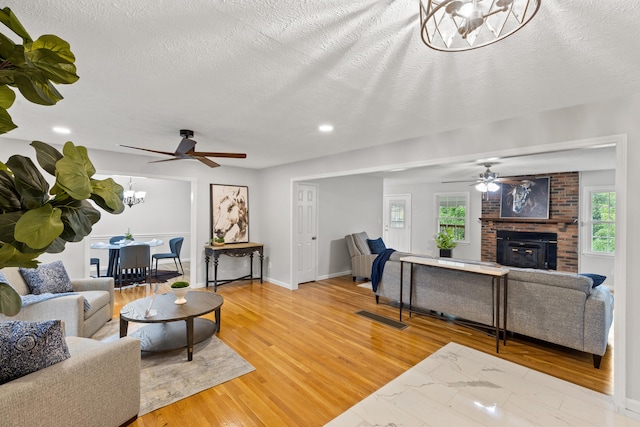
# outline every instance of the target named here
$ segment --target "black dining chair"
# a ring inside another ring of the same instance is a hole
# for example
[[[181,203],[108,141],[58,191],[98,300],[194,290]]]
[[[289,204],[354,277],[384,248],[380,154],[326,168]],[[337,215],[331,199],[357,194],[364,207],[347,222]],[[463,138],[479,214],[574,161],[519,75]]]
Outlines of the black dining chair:
[[[154,254],[152,257],[152,265],[155,259],[155,274],[157,280],[158,268],[158,259],[167,259],[172,258],[176,266],[176,269],[178,273],[182,270],[182,274],[184,274],[184,270],[181,263],[180,256],[181,249],[184,239],[183,237],[178,237],[169,240],[170,253],[166,253]],[[178,263],[180,263],[180,269],[178,269]]]
[[[134,245],[124,246],[119,249],[118,276],[119,289],[122,290],[122,286],[125,280],[132,283],[138,283],[147,282],[147,277],[150,277],[151,266],[150,247],[144,244]]]

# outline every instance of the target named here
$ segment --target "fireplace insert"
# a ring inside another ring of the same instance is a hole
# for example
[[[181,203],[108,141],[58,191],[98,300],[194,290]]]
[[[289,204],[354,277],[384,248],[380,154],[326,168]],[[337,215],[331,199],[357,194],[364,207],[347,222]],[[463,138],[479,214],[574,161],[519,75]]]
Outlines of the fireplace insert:
[[[497,257],[496,262],[502,265],[527,268],[548,269],[557,269],[557,233],[539,232],[518,232],[502,230],[497,230]]]

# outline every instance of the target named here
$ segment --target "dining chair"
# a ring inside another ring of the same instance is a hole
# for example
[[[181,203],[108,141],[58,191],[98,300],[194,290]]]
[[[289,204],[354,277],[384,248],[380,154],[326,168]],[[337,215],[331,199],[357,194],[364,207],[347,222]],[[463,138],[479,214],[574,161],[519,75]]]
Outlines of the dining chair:
[[[125,278],[133,283],[142,282],[146,282],[150,274],[151,268],[150,247],[144,244],[125,246],[119,249],[118,276],[118,282],[121,291]]]
[[[184,274],[184,270],[181,263],[180,256],[181,249],[184,239],[183,237],[177,237],[169,240],[170,253],[164,253],[154,254],[152,257],[152,265],[155,259],[155,274],[157,280],[158,268],[158,259],[167,259],[172,258],[176,266],[176,269],[178,273],[182,270],[182,274]],[[180,263],[180,269],[178,269],[178,263]]]
[[[91,257],[90,260],[90,265],[96,265],[97,272],[96,277],[100,277],[100,259],[96,257]]]

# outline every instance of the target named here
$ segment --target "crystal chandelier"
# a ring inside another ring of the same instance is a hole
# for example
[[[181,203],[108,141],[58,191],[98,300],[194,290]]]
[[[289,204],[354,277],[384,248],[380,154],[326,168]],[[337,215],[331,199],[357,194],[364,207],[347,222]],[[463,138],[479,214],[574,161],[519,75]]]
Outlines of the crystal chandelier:
[[[134,193],[132,180],[130,177],[129,184],[129,189],[126,191],[124,191],[123,203],[131,207],[136,204],[143,203],[146,195],[146,191],[135,191]]]
[[[428,46],[436,50],[445,51],[461,51],[474,49],[491,44],[516,32],[530,21],[538,11],[541,0],[420,0],[421,35],[423,42]]]

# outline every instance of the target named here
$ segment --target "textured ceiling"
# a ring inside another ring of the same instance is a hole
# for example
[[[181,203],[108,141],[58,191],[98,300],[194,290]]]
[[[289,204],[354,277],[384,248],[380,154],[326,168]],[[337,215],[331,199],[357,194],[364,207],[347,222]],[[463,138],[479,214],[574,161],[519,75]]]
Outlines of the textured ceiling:
[[[636,33],[640,7],[635,0],[544,0],[537,16],[523,30],[495,45],[467,52],[443,54],[423,46],[419,33],[419,0],[313,0],[230,0],[118,0],[106,1],[84,0],[6,1],[33,37],[52,32],[68,41],[77,58],[79,82],[58,88],[66,98],[53,108],[33,105],[19,97],[10,112],[19,128],[5,137],[58,143],[67,139],[92,148],[128,152],[117,143],[169,151],[176,149],[181,128],[194,129],[199,151],[247,152],[246,160],[220,159],[222,165],[261,168],[455,129],[473,122],[497,120],[640,91],[640,40]],[[61,137],[50,130],[58,124],[72,128],[72,136]],[[332,134],[319,134],[317,126],[329,122],[336,128]]]

